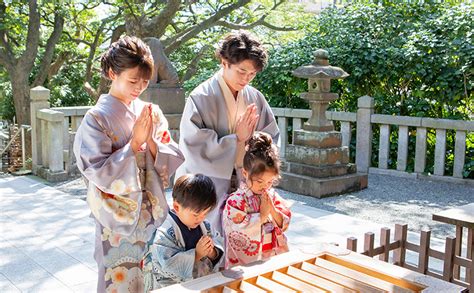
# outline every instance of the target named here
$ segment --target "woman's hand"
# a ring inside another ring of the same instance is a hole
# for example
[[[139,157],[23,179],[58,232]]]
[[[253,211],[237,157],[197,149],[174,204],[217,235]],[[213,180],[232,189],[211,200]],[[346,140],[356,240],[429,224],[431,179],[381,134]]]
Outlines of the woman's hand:
[[[131,146],[133,151],[137,153],[141,146],[151,138],[152,127],[151,108],[151,104],[146,106],[142,110],[133,127],[132,132]]]

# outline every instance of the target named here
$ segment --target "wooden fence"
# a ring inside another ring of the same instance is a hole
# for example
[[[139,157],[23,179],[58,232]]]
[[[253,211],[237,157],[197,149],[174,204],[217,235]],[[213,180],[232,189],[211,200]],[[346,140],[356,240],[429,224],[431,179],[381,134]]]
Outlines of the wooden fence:
[[[395,224],[394,239],[391,243],[389,228],[382,228],[380,234],[380,246],[374,247],[375,235],[371,232],[365,233],[363,250],[359,253],[372,257],[378,256],[380,260],[394,264],[420,273],[438,278],[468,288],[470,292],[474,292],[474,261],[472,260],[455,254],[455,237],[446,237],[444,252],[430,248],[430,243],[431,231],[420,231],[420,244],[412,243],[407,240],[407,235],[408,225]],[[430,258],[439,259],[443,264],[442,274],[430,269]],[[418,265],[406,263],[406,255],[408,251],[414,252],[418,254]],[[347,238],[347,249],[356,252],[357,248],[357,239],[353,237]],[[455,271],[456,266],[465,269],[465,277],[462,281],[460,276],[456,276]],[[392,258],[388,257],[393,250]]]

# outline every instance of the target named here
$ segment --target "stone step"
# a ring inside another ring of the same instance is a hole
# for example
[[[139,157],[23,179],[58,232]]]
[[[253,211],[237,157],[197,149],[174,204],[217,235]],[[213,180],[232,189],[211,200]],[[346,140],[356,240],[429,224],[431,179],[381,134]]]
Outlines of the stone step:
[[[363,174],[357,173],[340,176],[325,178],[315,178],[308,176],[282,172],[281,175],[282,178],[279,183],[278,187],[285,190],[318,198],[322,198],[363,189],[367,187],[368,179],[367,174]]]
[[[340,164],[321,167],[303,164],[291,162],[282,162],[281,170],[284,172],[292,173],[314,177],[319,178],[324,178],[334,176],[340,176],[348,174],[356,173],[356,165],[351,163],[347,164]]]
[[[332,165],[349,164],[349,148],[345,146],[334,148],[329,148],[323,149],[311,147],[295,145],[288,145],[286,148],[286,160],[290,162],[313,165],[314,166],[323,166]]]

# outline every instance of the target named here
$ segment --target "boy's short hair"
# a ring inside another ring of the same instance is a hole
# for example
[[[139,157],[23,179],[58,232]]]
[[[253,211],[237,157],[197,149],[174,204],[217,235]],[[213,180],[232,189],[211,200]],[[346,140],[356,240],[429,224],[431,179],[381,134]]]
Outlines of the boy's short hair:
[[[180,204],[184,208],[188,208],[196,212],[200,212],[209,208],[214,208],[217,203],[217,197],[214,183],[212,181],[209,177],[201,174],[187,174],[178,178],[173,188],[172,195],[173,200]]]

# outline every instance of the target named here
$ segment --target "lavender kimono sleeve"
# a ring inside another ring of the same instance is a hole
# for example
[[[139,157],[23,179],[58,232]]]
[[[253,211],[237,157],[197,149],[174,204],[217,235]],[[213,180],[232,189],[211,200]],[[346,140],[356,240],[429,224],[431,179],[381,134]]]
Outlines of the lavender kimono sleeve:
[[[112,151],[112,139],[107,135],[107,130],[102,127],[96,115],[89,112],[85,117],[76,134],[74,148],[78,168],[88,181],[88,190],[87,201],[95,218],[105,227],[117,233],[128,235],[134,230],[138,220],[142,197],[142,189],[139,178],[139,172],[135,155],[128,142],[122,148]]]
[[[180,150],[179,151],[178,145],[174,142],[168,129],[168,123],[163,113],[159,109],[160,121],[160,125],[154,125],[155,130],[153,132],[153,140],[157,146],[157,152],[154,163],[154,168],[163,182],[164,187],[169,187],[169,178],[174,174],[176,170],[184,161],[184,157]]]

